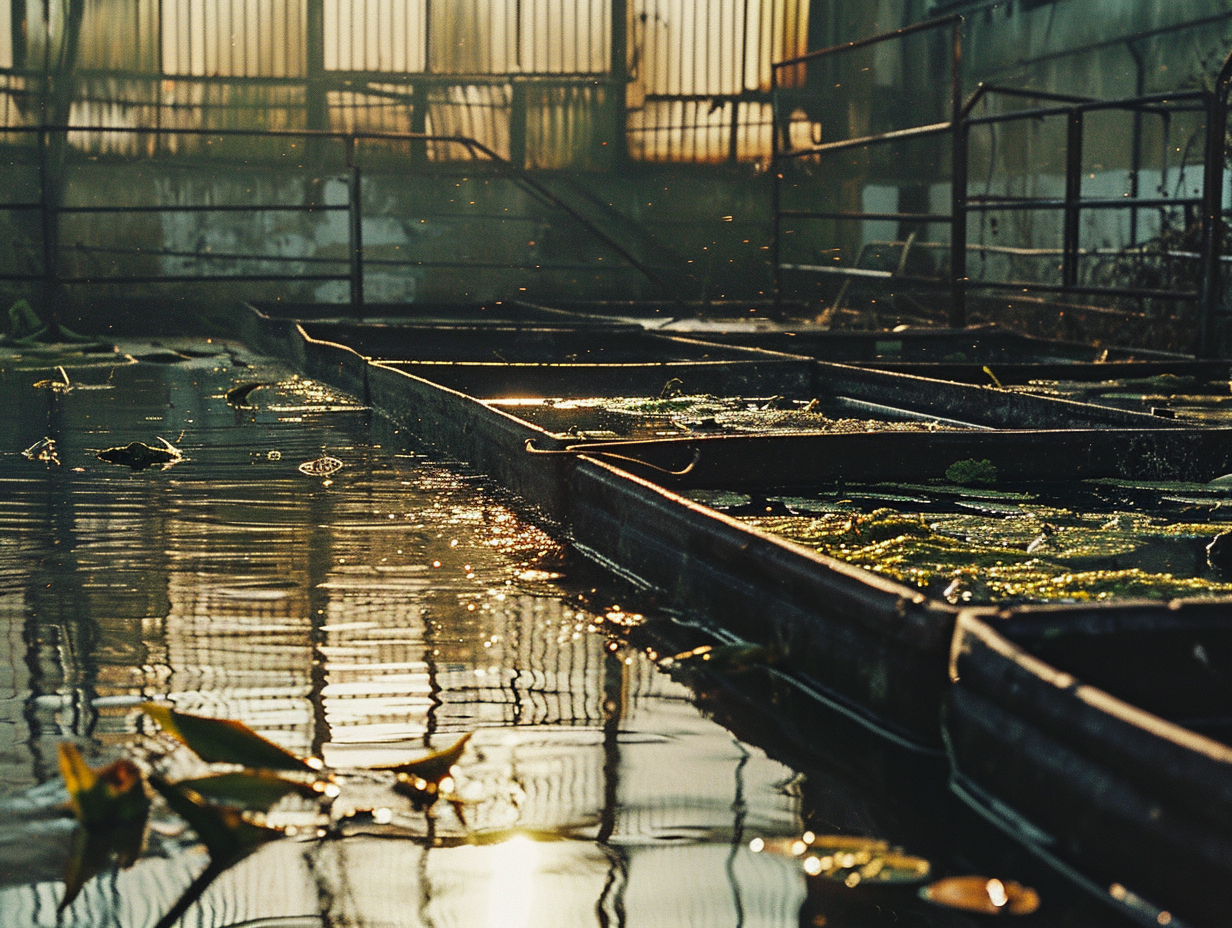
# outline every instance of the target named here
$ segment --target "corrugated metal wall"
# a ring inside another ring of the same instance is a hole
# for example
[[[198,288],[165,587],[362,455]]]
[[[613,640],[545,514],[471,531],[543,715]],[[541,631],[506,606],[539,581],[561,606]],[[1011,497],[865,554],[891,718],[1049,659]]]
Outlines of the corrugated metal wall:
[[[771,62],[805,51],[808,0],[71,0],[0,0],[0,18],[13,26],[0,31],[0,119],[6,125],[28,125],[42,113],[42,74],[73,74],[73,124],[145,127],[317,128],[466,134],[529,168],[607,168],[624,149],[634,160],[702,162],[764,159],[769,153],[769,83]],[[435,158],[455,157],[456,148],[433,151]],[[129,145],[98,137],[93,145]]]

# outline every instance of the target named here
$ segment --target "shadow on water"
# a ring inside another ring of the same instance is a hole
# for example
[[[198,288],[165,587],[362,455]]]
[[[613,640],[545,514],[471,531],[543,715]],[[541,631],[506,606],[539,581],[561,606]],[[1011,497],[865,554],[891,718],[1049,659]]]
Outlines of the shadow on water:
[[[352,401],[229,346],[196,343],[193,351],[69,356],[31,354],[0,359],[0,529],[0,925],[157,925],[207,865],[192,832],[158,805],[144,855],[132,868],[102,872],[57,916],[72,827],[56,812],[65,795],[56,775],[56,745],[71,740],[96,763],[138,750],[154,736],[139,704],[158,698],[185,712],[238,719],[297,755],[318,757],[343,774],[334,812],[347,825],[325,830],[301,808],[276,808],[270,820],[297,826],[297,837],[270,843],[215,878],[190,908],[185,924],[308,926],[672,926],[969,925],[981,919],[932,907],[910,889],[860,892],[805,876],[798,858],[752,851],[750,841],[835,833],[880,837],[933,861],[934,873],[993,873],[1040,886],[1045,907],[1021,924],[1093,924],[1106,919],[962,813],[947,796],[940,761],[887,747],[762,671],[704,675],[667,673],[659,657],[703,642],[698,632],[654,616],[589,569],[484,482],[429,454]],[[463,818],[443,803],[421,812],[364,769],[408,759],[476,732],[454,776]],[[135,470],[100,461],[97,451],[161,438],[184,452],[175,465]],[[56,440],[60,465],[25,458],[19,453],[47,436]],[[254,379],[267,383],[241,408],[226,403],[226,390]],[[66,367],[72,389],[34,388],[58,363]],[[343,466],[324,478],[299,468],[328,454]]]

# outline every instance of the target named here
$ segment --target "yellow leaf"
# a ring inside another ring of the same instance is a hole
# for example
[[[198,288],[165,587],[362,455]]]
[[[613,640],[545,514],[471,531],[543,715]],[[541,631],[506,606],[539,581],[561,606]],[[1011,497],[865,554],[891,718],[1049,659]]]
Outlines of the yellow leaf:
[[[415,781],[420,780],[435,787],[448,775],[451,769],[461,757],[473,733],[466,733],[450,747],[427,755],[417,760],[401,764],[381,766],[373,769],[390,770],[398,774],[399,780]]]
[[[74,814],[82,825],[92,829],[106,829],[120,824],[146,820],[149,802],[140,770],[130,761],[121,759],[99,770],[90,769],[73,743],[63,742],[59,746],[59,763]]]
[[[936,904],[959,910],[992,915],[1004,913],[1019,915],[1031,914],[1039,908],[1040,900],[1037,892],[1014,881],[1007,881],[979,876],[959,876],[939,880],[920,890],[920,897]]]

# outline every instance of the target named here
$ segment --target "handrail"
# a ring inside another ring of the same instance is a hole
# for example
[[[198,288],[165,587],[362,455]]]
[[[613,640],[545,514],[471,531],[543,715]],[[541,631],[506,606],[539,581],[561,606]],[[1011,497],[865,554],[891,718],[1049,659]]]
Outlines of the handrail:
[[[168,136],[281,138],[343,142],[347,166],[352,172],[350,201],[347,207],[322,205],[306,207],[275,206],[270,209],[319,211],[347,209],[351,215],[350,278],[352,282],[352,301],[357,311],[362,310],[362,249],[360,221],[362,214],[359,196],[360,172],[356,143],[363,141],[416,142],[461,145],[475,158],[481,156],[494,164],[505,176],[529,189],[543,201],[566,214],[630,265],[673,302],[680,303],[682,298],[660,276],[606,233],[529,174],[481,142],[468,136],[413,132],[397,132],[290,129],[269,130],[240,128],[96,126],[42,124],[3,128],[2,133],[37,134],[40,141],[40,152],[45,150],[47,137],[54,134],[89,133]],[[216,210],[261,211],[262,207],[63,207],[47,201],[45,170],[42,181],[43,197],[39,204],[0,204],[1,209],[41,209],[45,212],[44,233],[45,264],[44,275],[52,285],[56,280],[54,256],[48,248],[48,221],[57,214],[70,212]]]
[[[1207,355],[1215,348],[1215,322],[1221,311],[1222,278],[1220,249],[1223,232],[1222,199],[1225,136],[1232,85],[1232,56],[1229,52],[1217,76],[1215,89],[1162,92],[1109,100],[981,82],[966,100],[959,100],[956,89],[952,94],[953,116],[950,122],[890,131],[801,148],[780,148],[778,100],[774,100],[773,256],[776,306],[782,302],[779,269],[813,269],[814,265],[782,264],[779,228],[783,217],[940,222],[950,223],[951,306],[950,325],[964,325],[966,293],[972,286],[1197,301],[1201,308],[1197,353]],[[794,159],[947,132],[951,134],[951,211],[949,216],[889,212],[783,209],[781,199],[782,174],[778,165]],[[1135,188],[1130,197],[1081,197],[1083,118],[1087,113],[1113,110],[1155,114],[1165,119],[1178,110],[1207,111],[1202,197],[1140,197]],[[1100,287],[1079,285],[1079,257],[1087,252],[1079,247],[1079,213],[1085,209],[1164,208],[1201,205],[1203,220],[1202,251],[1203,270],[1200,290],[1186,291],[1137,287]],[[1066,191],[1064,197],[979,197],[968,193],[968,149],[971,127],[1062,116],[1068,119],[1066,149]],[[1059,285],[1018,282],[969,281],[966,272],[968,213],[998,209],[1064,209],[1063,281]],[[772,70],[772,93],[778,95],[777,70],[946,24],[962,23],[957,13],[859,41],[836,46],[776,63]],[[1031,99],[1051,104],[984,116],[973,116],[975,106],[992,94]],[[952,55],[952,87],[960,87],[961,30],[956,27]],[[857,270],[826,267],[827,271],[855,275]],[[1229,12],[1200,21],[1213,22],[1228,18]],[[1107,44],[1120,44],[1137,40],[1133,35]],[[877,276],[900,279],[894,272],[877,272]]]
[[[928,20],[895,30],[867,38],[824,48],[772,64],[772,69],[787,68],[842,52],[861,48],[946,25],[954,25],[963,23],[962,14],[952,14]]]
[[[948,133],[953,137],[959,130],[962,102],[962,27],[965,19],[957,13],[921,22],[879,35],[822,49],[771,64],[771,114],[772,226],[771,253],[775,312],[781,310],[782,298],[781,270],[807,267],[806,265],[783,265],[781,251],[781,220],[787,214],[782,208],[782,173],[778,165],[783,160],[871,145]],[[950,29],[950,121],[906,128],[853,139],[844,139],[804,149],[781,150],[779,100],[779,71],[833,55],[941,28]],[[952,291],[958,296],[951,309],[951,325],[959,327],[965,324],[965,311],[959,287],[955,284]],[[953,201],[950,216],[937,216],[934,221],[951,223],[951,237],[965,234],[952,219],[955,213]],[[963,269],[959,268],[952,273],[963,274]]]

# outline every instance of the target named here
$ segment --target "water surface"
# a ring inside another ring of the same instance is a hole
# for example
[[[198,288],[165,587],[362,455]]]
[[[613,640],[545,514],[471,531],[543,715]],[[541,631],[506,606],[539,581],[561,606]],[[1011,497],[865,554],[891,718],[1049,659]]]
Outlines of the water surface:
[[[239,719],[286,748],[345,771],[407,760],[475,731],[456,773],[462,818],[444,803],[419,812],[374,778],[345,778],[340,802],[358,811],[346,832],[320,841],[312,828],[263,848],[213,883],[180,923],[197,926],[775,926],[859,924],[974,924],[903,895],[854,903],[812,886],[792,856],[752,852],[751,838],[792,838],[807,828],[914,841],[937,869],[995,865],[931,825],[934,813],[873,774],[845,775],[766,752],[775,732],[663,669],[616,594],[580,581],[559,543],[465,467],[438,459],[349,399],[230,345],[196,342],[176,346],[126,345],[116,354],[11,353],[0,362],[0,784],[0,926],[55,925],[70,827],[47,812],[64,798],[55,762],[58,743],[72,740],[97,764],[133,750],[154,732],[139,703],[164,699],[182,711]],[[94,878],[60,919],[64,925],[154,926],[206,864],[193,835],[166,812],[156,812],[145,855],[134,867]],[[184,455],[171,467],[136,470],[99,460],[96,452],[138,441],[160,448],[164,438]],[[1050,899],[1045,913],[1077,925],[1082,905]],[[327,456],[342,463],[335,473],[312,476],[299,466]],[[226,390],[253,381],[249,409],[227,404]],[[58,463],[21,452],[53,438]],[[841,769],[885,769],[865,757]],[[934,790],[922,804],[944,803]]]

